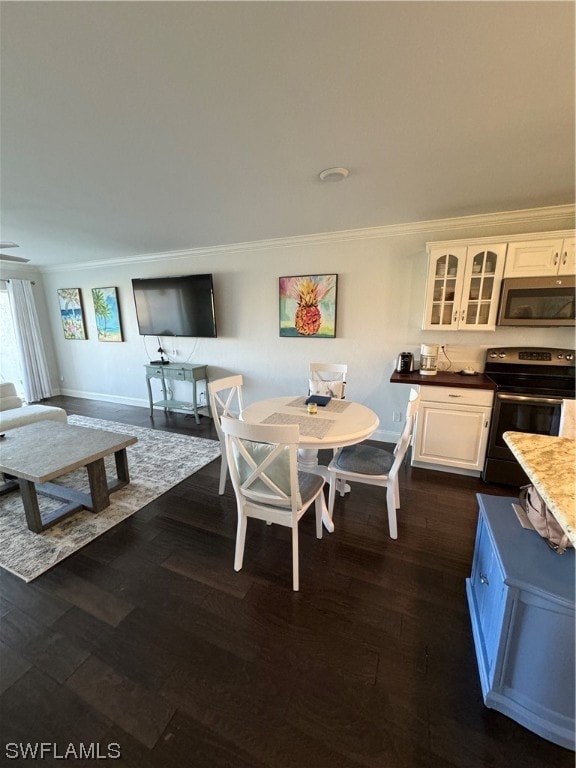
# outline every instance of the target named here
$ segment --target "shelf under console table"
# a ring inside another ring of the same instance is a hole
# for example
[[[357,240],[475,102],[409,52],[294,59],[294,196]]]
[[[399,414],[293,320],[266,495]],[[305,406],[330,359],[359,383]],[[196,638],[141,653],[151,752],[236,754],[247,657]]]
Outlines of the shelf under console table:
[[[153,408],[161,408],[165,411],[181,411],[194,414],[196,423],[199,424],[199,411],[201,410],[203,415],[211,416],[209,405],[198,405],[197,390],[197,382],[204,381],[207,389],[208,378],[206,365],[183,363],[169,363],[164,365],[156,364],[145,364],[146,380],[150,409],[150,415],[153,419]],[[188,401],[169,399],[167,389],[167,381],[173,382],[178,380],[192,383],[192,400]],[[160,379],[162,388],[163,399],[154,401],[150,379]]]

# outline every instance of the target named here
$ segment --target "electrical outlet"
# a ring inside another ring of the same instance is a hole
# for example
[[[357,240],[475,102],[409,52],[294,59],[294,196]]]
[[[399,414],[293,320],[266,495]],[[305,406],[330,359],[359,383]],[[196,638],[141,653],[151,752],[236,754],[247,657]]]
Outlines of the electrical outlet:
[[[393,411],[393,422],[401,422],[401,412],[399,411]]]

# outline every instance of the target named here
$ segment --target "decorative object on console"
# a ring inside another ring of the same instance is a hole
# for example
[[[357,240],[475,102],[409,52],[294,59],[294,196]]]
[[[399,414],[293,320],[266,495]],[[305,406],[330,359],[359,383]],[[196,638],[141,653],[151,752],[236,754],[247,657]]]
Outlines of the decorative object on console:
[[[119,308],[117,287],[107,287],[105,288],[92,288],[92,294],[98,339],[99,341],[110,342],[114,342],[123,341],[121,322]]]
[[[65,289],[57,289],[60,307],[60,313],[64,334],[64,338],[70,340],[86,340],[87,338],[81,293],[80,288],[67,288]]]
[[[279,278],[279,316],[280,336],[289,337],[299,337],[335,338],[336,334],[336,316],[337,274],[331,275],[308,275]]]

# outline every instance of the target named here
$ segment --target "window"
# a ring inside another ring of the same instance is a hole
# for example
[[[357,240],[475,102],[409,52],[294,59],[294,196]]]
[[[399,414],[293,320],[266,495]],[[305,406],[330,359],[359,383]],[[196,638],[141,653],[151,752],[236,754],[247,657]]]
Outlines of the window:
[[[9,381],[14,383],[19,397],[25,399],[23,379],[17,345],[13,320],[8,294],[4,281],[0,282],[0,343],[2,351],[0,358],[0,378],[4,381]]]

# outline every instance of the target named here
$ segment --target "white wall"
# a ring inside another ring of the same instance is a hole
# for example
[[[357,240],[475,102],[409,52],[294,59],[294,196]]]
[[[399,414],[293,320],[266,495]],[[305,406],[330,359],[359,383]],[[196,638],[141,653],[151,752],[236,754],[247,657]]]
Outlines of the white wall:
[[[158,357],[156,338],[138,336],[130,278],[213,272],[219,338],[215,339],[163,338],[170,360],[207,363],[211,379],[233,371],[244,375],[246,403],[276,395],[306,393],[309,361],[344,362],[348,363],[348,398],[364,402],[380,416],[380,431],[374,436],[387,441],[397,435],[398,425],[392,421],[392,411],[405,409],[409,388],[388,383],[399,351],[418,351],[421,341],[447,344],[450,355],[456,359],[482,359],[486,347],[503,345],[574,346],[574,329],[523,329],[501,328],[493,332],[461,332],[439,333],[421,330],[427,261],[425,245],[426,241],[466,238],[508,234],[571,228],[573,219],[550,221],[549,216],[529,221],[490,222],[479,229],[478,222],[451,220],[444,225],[431,221],[429,231],[422,227],[348,233],[338,237],[298,238],[283,242],[261,243],[137,259],[128,262],[50,269],[35,278],[44,284],[47,318],[47,345],[54,344],[54,386],[64,394],[146,406],[147,402],[144,363]],[[338,273],[337,339],[280,338],[278,330],[278,278],[282,275]],[[98,342],[92,306],[91,287],[118,287],[125,342]],[[70,287],[82,288],[88,335],[86,342],[63,339],[56,289]],[[178,382],[177,396],[186,400],[187,385]]]

